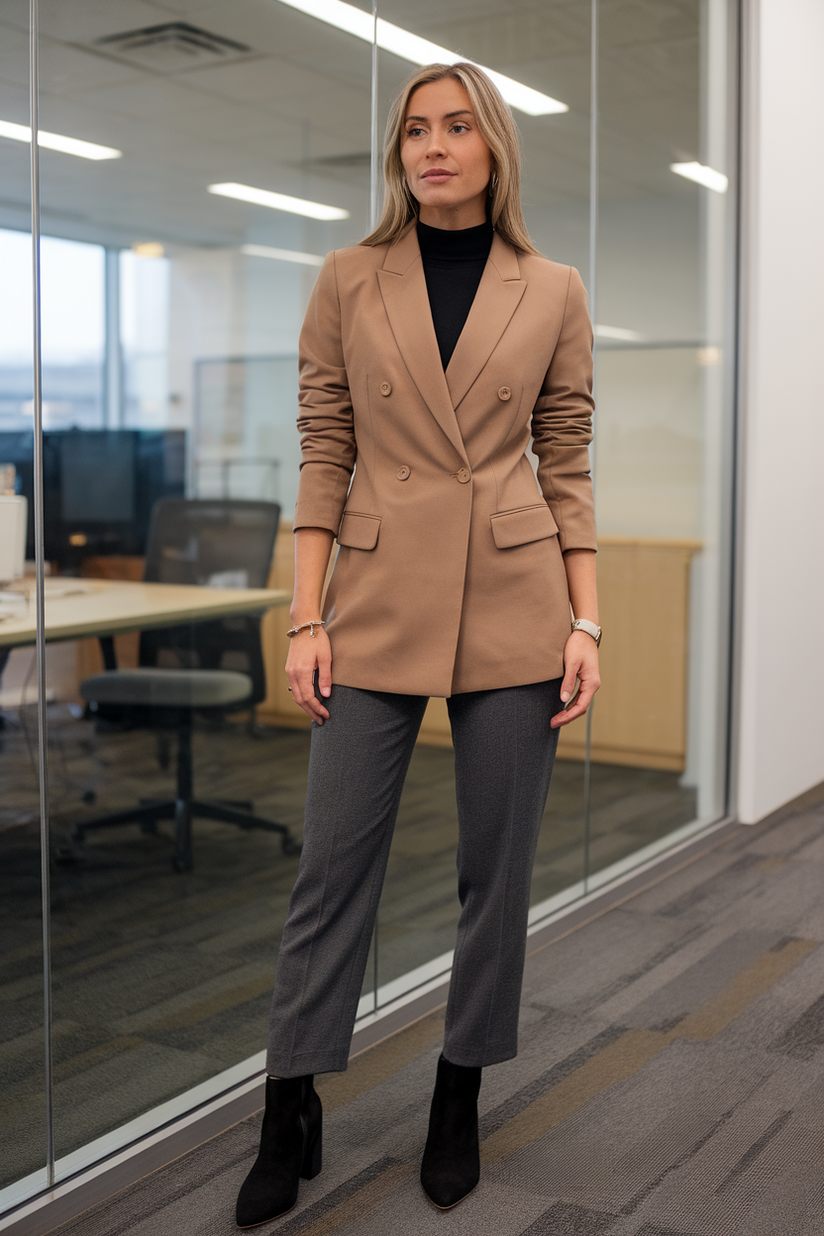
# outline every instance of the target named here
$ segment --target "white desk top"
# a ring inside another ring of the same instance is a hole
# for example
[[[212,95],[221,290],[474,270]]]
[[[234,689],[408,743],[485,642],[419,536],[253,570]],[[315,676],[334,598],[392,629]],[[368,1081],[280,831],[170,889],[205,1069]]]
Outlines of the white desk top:
[[[233,614],[261,612],[291,602],[291,594],[284,590],[262,589],[224,589],[205,587],[55,577],[46,580],[46,639],[50,641],[119,634],[125,632],[226,616]],[[28,593],[28,603],[18,605],[0,600],[0,648],[33,644],[36,637],[35,624],[34,579],[12,585],[12,591]]]

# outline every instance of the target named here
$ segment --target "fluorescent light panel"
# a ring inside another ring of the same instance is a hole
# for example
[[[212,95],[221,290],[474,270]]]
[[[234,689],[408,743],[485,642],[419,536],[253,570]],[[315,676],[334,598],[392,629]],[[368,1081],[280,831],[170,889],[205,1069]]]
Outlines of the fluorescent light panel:
[[[379,48],[415,64],[424,65],[435,62],[451,64],[466,58],[433,43],[380,18],[374,23],[372,15],[341,0],[280,0],[285,4],[372,44],[374,31]],[[568,112],[568,105],[484,66],[477,66],[484,69],[510,105],[530,115],[540,115]]]
[[[123,155],[120,150],[50,132],[38,130],[38,146],[96,161],[119,158]],[[31,127],[4,121],[0,121],[0,136],[31,144]]]
[[[674,173],[695,182],[716,192],[723,194],[727,192],[728,184],[728,179],[726,175],[696,161],[690,162],[671,163],[670,170]]]
[[[250,243],[241,246],[241,252],[245,255],[319,267],[323,265],[324,257],[319,255],[297,251],[287,250]]]
[[[594,333],[596,337],[601,338],[629,342],[640,342],[644,341],[646,337],[639,332],[631,329],[598,324],[594,326]]]
[[[270,191],[232,182],[208,185],[210,193],[320,220],[339,220],[349,218],[351,213],[343,209],[285,195]]]

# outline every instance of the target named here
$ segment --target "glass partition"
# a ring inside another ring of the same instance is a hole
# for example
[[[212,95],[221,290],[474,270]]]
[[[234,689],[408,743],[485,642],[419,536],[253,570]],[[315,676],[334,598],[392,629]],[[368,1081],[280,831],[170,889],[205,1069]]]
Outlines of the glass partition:
[[[732,7],[723,0],[655,4],[641,31],[631,27],[622,0],[599,0],[596,356],[598,409],[594,457],[600,543],[599,572],[603,627],[602,688],[592,718],[590,885],[668,843],[678,831],[705,823],[723,814],[726,767],[727,628],[731,515],[729,448],[733,355],[731,314],[735,109],[731,63]]]
[[[47,422],[47,556],[90,615],[87,640],[48,643],[52,825],[59,856],[53,882],[56,1153],[61,1174],[154,1126],[181,1096],[214,1092],[261,1067],[276,949],[297,864],[296,849],[280,832],[243,826],[250,816],[300,837],[309,735],[281,680],[288,608],[275,609],[263,620],[242,602],[249,587],[290,586],[291,525],[297,478],[297,339],[309,294],[325,252],[356,241],[368,229],[371,48],[285,5],[222,2],[184,19],[69,0],[41,15],[41,125],[95,147],[42,153],[42,225],[63,264],[60,286],[44,283],[44,324],[59,324],[62,388],[51,396],[62,411]],[[204,706],[191,728],[172,707],[152,713],[95,696],[95,674],[141,665],[241,672],[253,682],[252,706]],[[229,615],[194,624],[186,602],[169,593],[174,621],[107,625],[103,613],[113,595],[124,611],[139,603],[138,580],[197,586]],[[188,777],[198,805],[189,825],[174,810]],[[96,417],[70,393],[90,386],[93,366],[99,394]]]
[[[64,0],[40,13],[45,549],[49,566],[46,676],[49,752],[38,751],[34,657],[0,620],[0,918],[3,934],[0,1210],[42,1187],[51,1128],[59,1180],[260,1071],[277,944],[298,862],[310,732],[285,687],[287,605],[260,614],[248,590],[268,585],[289,596],[293,581],[298,332],[318,268],[328,250],[355,243],[368,231],[377,201],[378,146],[391,94],[422,56],[463,55],[505,76],[524,147],[524,210],[534,241],[547,256],[580,269],[595,322],[597,405],[593,467],[598,511],[603,683],[589,729],[581,722],[563,731],[533,879],[533,923],[723,814],[731,471],[734,110],[734,0],[651,0],[642,19],[619,0],[576,0],[561,6],[378,2],[321,6],[313,17],[298,0],[221,0],[187,14]],[[458,909],[454,864],[457,830],[451,749],[445,702],[430,703],[405,790],[360,1008],[365,1016],[449,969]],[[32,497],[32,369],[27,0],[0,5],[0,489]],[[249,693],[200,708],[135,709],[136,696],[106,696],[105,672],[150,666],[247,675]],[[52,852],[52,1022],[44,1028],[38,765],[48,755]],[[54,1051],[54,1121],[47,1120],[45,1045]],[[26,557],[33,555],[30,508]]]
[[[36,676],[32,643],[34,604],[28,600],[35,585],[28,560],[33,556],[33,402],[31,171],[29,140],[29,54],[28,3],[10,0],[0,8],[0,264],[0,1010],[0,1211],[47,1184],[48,1107],[46,1094],[41,849]]]

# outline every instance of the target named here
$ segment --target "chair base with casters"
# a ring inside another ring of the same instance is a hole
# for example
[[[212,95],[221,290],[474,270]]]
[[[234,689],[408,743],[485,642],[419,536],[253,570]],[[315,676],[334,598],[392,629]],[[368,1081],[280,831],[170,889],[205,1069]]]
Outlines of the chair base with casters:
[[[193,795],[192,740],[193,712],[224,714],[241,710],[250,696],[252,683],[248,675],[232,671],[139,668],[134,670],[112,671],[92,676],[81,683],[80,692],[92,707],[112,705],[134,712],[138,721],[152,720],[154,726],[175,729],[178,737],[176,798],[167,800],[146,802],[78,824],[74,831],[75,841],[82,842],[88,832],[109,827],[137,823],[147,832],[153,831],[158,820],[174,820],[173,867],[180,872],[192,870],[192,820],[197,817],[233,824],[244,829],[260,829],[280,834],[283,854],[298,854],[301,848],[288,826],[260,817],[227,802],[198,800]]]

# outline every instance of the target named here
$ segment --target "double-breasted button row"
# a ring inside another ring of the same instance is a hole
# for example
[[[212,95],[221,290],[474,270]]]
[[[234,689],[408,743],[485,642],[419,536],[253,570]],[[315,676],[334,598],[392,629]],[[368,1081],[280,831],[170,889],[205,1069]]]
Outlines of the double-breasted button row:
[[[380,392],[382,396],[386,397],[390,395],[392,390],[392,385],[387,381],[385,381],[380,384]]]
[[[511,397],[512,393],[511,388],[506,386],[502,386],[498,391],[498,397],[503,401],[508,401]]]
[[[409,466],[404,465],[399,468],[396,473],[397,480],[404,481],[410,476],[411,470]]]

